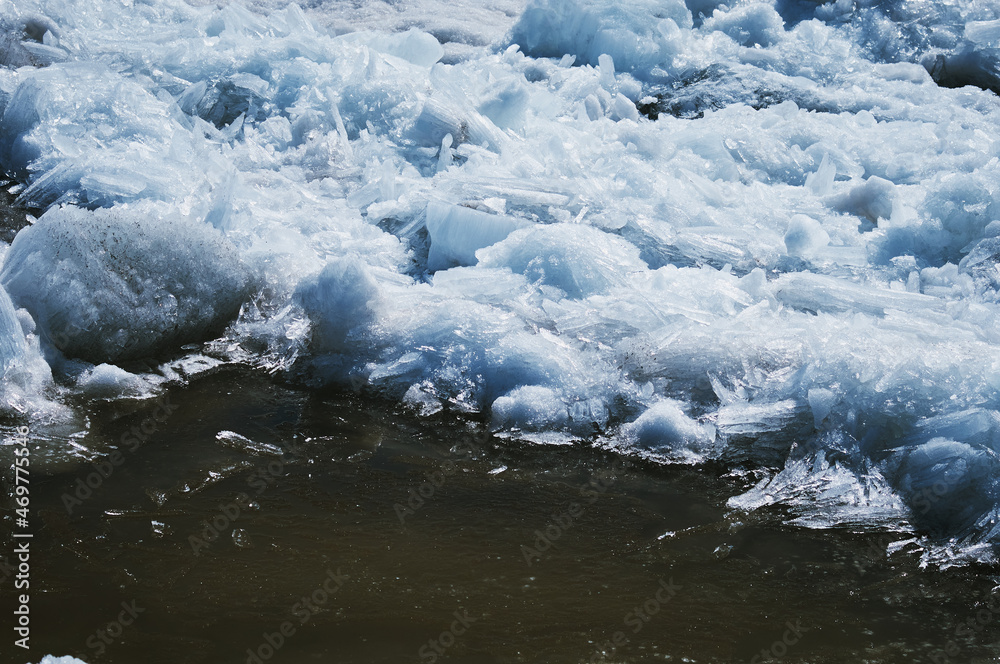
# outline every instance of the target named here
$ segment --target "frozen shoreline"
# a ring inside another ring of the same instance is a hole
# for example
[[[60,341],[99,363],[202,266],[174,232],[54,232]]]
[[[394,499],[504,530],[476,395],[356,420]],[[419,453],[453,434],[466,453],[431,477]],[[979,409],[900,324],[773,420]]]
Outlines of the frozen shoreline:
[[[551,444],[584,441],[670,463],[719,462],[768,471],[759,486],[731,503],[747,509],[779,501],[813,527],[910,522],[938,546],[928,562],[990,561],[1000,536],[1000,335],[997,331],[1000,241],[999,99],[986,89],[941,87],[971,81],[987,88],[997,69],[1000,25],[994,9],[972,2],[926,11],[913,1],[883,11],[878,3],[705,3],[643,0],[616,6],[559,0],[484,5],[482,11],[443,15],[434,4],[370,5],[345,27],[343,8],[192,6],[178,0],[123,9],[120,2],[98,1],[84,13],[55,0],[0,4],[7,67],[0,68],[0,155],[21,205],[46,212],[1,250],[0,355],[4,412],[62,432],[80,426],[73,400],[145,397],[185,374],[184,364],[243,363],[305,386],[347,385],[385,396],[428,416],[445,409],[485,416],[499,435]]]

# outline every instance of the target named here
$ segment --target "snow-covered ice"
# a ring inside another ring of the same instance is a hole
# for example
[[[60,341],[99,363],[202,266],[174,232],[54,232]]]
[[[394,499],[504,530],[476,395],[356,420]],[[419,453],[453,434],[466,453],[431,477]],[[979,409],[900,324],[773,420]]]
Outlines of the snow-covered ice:
[[[181,375],[169,364],[188,351],[249,364],[305,385],[358,386],[429,414],[445,409],[487,418],[499,433],[546,443],[580,439],[673,463],[714,461],[763,471],[764,480],[731,503],[745,509],[782,502],[807,526],[908,524],[948,550],[983,558],[1000,539],[1000,495],[994,466],[1000,449],[1000,142],[1000,8],[984,2],[709,0],[542,0],[486,2],[310,3],[306,9],[278,0],[232,3],[93,1],[85,9],[64,0],[0,1],[0,157],[14,195],[37,219],[1,250],[0,353],[5,411],[48,416],[68,392],[94,398],[143,396]],[[161,361],[160,377],[135,368],[136,358]]]
[[[19,231],[6,256],[0,280],[15,302],[29,312],[38,326],[36,333],[67,355],[94,362],[113,361],[142,357],[217,333],[235,316],[249,292],[250,279],[234,248],[219,231],[201,220],[191,221],[163,205],[133,203],[94,211],[72,206],[50,208],[36,223]]]

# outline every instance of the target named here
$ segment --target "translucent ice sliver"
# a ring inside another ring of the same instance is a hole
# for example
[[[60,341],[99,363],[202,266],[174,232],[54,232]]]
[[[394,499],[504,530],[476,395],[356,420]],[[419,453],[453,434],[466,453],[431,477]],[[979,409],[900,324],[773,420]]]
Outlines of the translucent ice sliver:
[[[9,296],[4,289],[0,286],[0,375],[5,376],[17,363],[22,361],[27,349],[25,337]]]
[[[451,205],[433,201],[428,204],[426,226],[431,242],[428,259],[428,269],[437,270],[457,265],[472,265],[476,263],[476,254],[477,250],[490,246],[502,240],[515,230],[525,225],[524,221],[501,215],[495,215],[461,206]]]

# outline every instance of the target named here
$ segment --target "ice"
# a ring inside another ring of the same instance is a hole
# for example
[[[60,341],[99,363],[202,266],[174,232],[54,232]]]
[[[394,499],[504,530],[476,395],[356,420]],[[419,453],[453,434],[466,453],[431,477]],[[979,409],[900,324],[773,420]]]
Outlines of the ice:
[[[805,186],[812,192],[821,196],[827,195],[832,192],[833,187],[836,180],[837,169],[836,165],[829,157],[829,155],[824,154],[823,158],[817,170],[806,177]]]
[[[831,238],[818,221],[805,215],[795,215],[790,220],[788,229],[784,236],[784,244],[789,255],[805,258],[812,256],[819,250],[829,244]]]
[[[42,418],[50,417],[59,408],[48,402],[44,391],[52,384],[52,374],[49,366],[42,357],[37,337],[34,333],[34,321],[22,310],[16,311],[10,297],[4,288],[0,285],[0,413],[5,415],[34,413]]]
[[[432,201],[428,204],[426,212],[426,226],[430,241],[428,260],[428,269],[434,271],[458,265],[473,265],[477,262],[476,251],[491,246],[504,239],[514,231],[523,226],[524,222],[508,216],[496,215],[465,207]]]
[[[772,46],[784,36],[784,23],[780,15],[770,4],[763,2],[751,2],[737,5],[728,10],[715,9],[711,16],[703,22],[702,28],[707,31],[721,31],[743,46]]]
[[[355,43],[360,43],[380,52],[397,57],[422,67],[430,67],[440,60],[444,54],[444,50],[440,43],[430,34],[415,28],[411,28],[405,32],[395,35],[381,35],[367,32],[351,34],[346,38]]]
[[[757,436],[769,432],[785,430],[790,422],[802,408],[793,400],[784,400],[775,403],[759,404],[731,404],[722,406],[718,411],[717,424],[720,434],[728,436],[743,435],[752,435]]]
[[[814,418],[814,426],[818,430],[823,428],[823,422],[830,413],[837,402],[837,397],[836,393],[828,389],[819,387],[808,390],[807,395],[807,399]]]
[[[898,531],[907,530],[908,509],[881,474],[870,469],[863,473],[856,473],[842,464],[828,459],[825,452],[821,451],[812,455],[792,460],[775,476],[764,480],[745,494],[731,498],[727,503],[729,507],[748,510],[775,504],[786,505],[795,517],[789,521],[795,525],[813,528],[850,527],[883,527]]]
[[[478,110],[501,129],[522,130],[525,123],[527,108],[531,98],[526,85],[515,81],[509,81],[502,85],[498,85],[486,99],[479,105]]]
[[[9,296],[4,289],[0,286],[0,372],[5,376],[19,363],[23,360],[27,350],[27,343],[21,325]]]
[[[220,331],[237,313],[251,286],[251,277],[234,248],[219,232],[200,221],[191,220],[165,204],[133,204],[92,211],[71,207],[52,208],[35,223],[19,232],[3,263],[0,279],[14,301],[28,310],[37,324],[40,336],[53,348],[67,355],[98,363],[134,358],[166,351],[189,342],[203,340]]]
[[[995,48],[1000,46],[1000,20],[991,20],[989,21],[969,21],[965,26],[965,36],[971,41],[980,45]]]
[[[87,664],[84,661],[71,656],[61,656],[45,655],[39,663],[40,664]]]
[[[29,170],[42,174],[19,195],[20,203],[42,208],[63,200],[92,205],[109,205],[117,201],[145,198],[180,200],[198,189],[197,176],[213,163],[213,156],[195,146],[193,135],[170,112],[169,106],[135,82],[123,80],[98,64],[70,62],[25,73],[0,118],[0,155],[8,169],[16,173]]]
[[[531,0],[512,29],[508,41],[520,45],[523,52],[536,57],[561,57],[565,54],[574,55],[581,64],[598,65],[601,55],[610,56],[620,70],[646,75],[674,50],[670,38],[679,26],[690,28],[692,24],[691,13],[681,0],[643,0],[627,3],[577,2],[573,0]]]
[[[996,454],[984,449],[977,449],[968,444],[942,437],[935,437],[920,446],[906,450],[899,461],[897,485],[900,493],[912,507],[917,523],[935,534],[952,535],[974,526],[981,515],[995,503],[997,497],[996,476],[998,464]]]
[[[8,16],[0,19],[0,66],[10,67],[35,66],[47,64],[52,61],[47,56],[54,56],[58,59],[65,59],[67,54],[56,46],[58,29],[52,21],[44,16],[31,14],[20,16]]]
[[[804,272],[781,275],[774,283],[774,296],[788,306],[811,311],[859,311],[876,315],[882,314],[891,309],[915,311],[943,310],[943,303],[938,299],[921,294],[861,285],[834,277]]]
[[[873,223],[877,223],[881,220],[890,220],[897,205],[898,197],[894,184],[886,179],[876,176],[872,176],[860,184],[854,186],[845,193],[835,196],[831,201],[831,206],[837,209],[867,220]]]
[[[518,429],[532,431],[543,431],[562,428],[567,423],[569,416],[567,405],[556,392],[549,388],[538,386],[522,386],[495,400],[492,405],[492,409],[494,425],[503,429]]]
[[[385,31],[397,33],[416,27],[436,37],[443,47],[445,62],[456,62],[478,55],[482,47],[498,41],[518,16],[525,4],[524,0],[454,0],[445,7],[421,0],[373,0],[362,3],[302,3],[305,11],[313,19],[336,33],[371,31]],[[285,5],[285,0],[255,0],[252,6],[266,12]]]
[[[157,383],[162,382],[162,378],[156,377],[152,379],[131,373],[114,365],[106,364],[101,364],[86,370],[77,380],[76,384],[78,389],[86,396],[92,398],[111,398],[148,396]]]
[[[715,423],[719,436],[724,444],[722,457],[731,460],[750,460],[757,463],[774,464],[785,458],[796,441],[811,432],[806,424],[807,413],[802,404],[792,398],[774,402],[756,403],[738,402],[724,405],[718,409]]]
[[[304,280],[299,286],[295,295],[316,325],[313,341],[317,349],[326,352],[334,352],[348,350],[348,339],[352,330],[373,320],[379,296],[379,288],[363,263],[347,258],[330,261],[316,277]]]
[[[669,399],[665,399],[654,404],[633,422],[626,424],[622,429],[622,436],[630,443],[645,449],[660,450],[669,456],[680,455],[687,461],[709,459],[715,439],[715,428],[710,424],[698,422],[684,412],[682,403]]]
[[[768,479],[732,504],[749,509],[779,501],[806,525],[910,523],[938,559],[985,558],[1000,536],[989,523],[1000,499],[991,483],[1000,409],[1000,188],[997,10],[987,3],[781,2],[518,0],[435,2],[310,3],[304,10],[281,0],[195,5],[180,0],[140,3],[94,0],[85,13],[62,0],[0,2],[0,161],[13,181],[3,186],[39,221],[0,220],[19,234],[5,253],[2,283],[14,302],[0,313],[6,409],[35,415],[45,394],[129,398],[156,385],[129,357],[180,383],[223,362],[241,362],[307,387],[337,384],[398,400],[423,413],[479,413],[500,435],[550,443],[582,440],[668,462],[740,465]]]
[[[506,135],[486,116],[458,100],[443,95],[439,98],[432,98],[427,101],[413,126],[412,140],[424,145],[440,145],[446,135],[451,135],[455,144],[467,142],[496,150],[506,143]]]
[[[157,370],[162,377],[172,382],[183,383],[190,379],[210,372],[220,366],[225,365],[225,361],[198,353],[190,353],[182,357],[160,365]]]
[[[647,270],[634,247],[616,237],[590,227],[567,224],[544,226],[517,230],[502,242],[479,252],[480,263],[485,267],[506,267],[519,274],[523,274],[530,282],[559,288],[569,298],[579,298],[606,291],[614,286],[626,284],[632,273]]]

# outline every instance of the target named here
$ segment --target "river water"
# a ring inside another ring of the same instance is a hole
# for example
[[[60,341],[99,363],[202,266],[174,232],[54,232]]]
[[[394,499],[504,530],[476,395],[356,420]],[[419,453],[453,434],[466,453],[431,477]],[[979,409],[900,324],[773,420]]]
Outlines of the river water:
[[[307,392],[287,388],[241,370],[225,370],[169,393],[161,405],[106,405],[91,411],[90,461],[54,464],[34,477],[33,637],[32,652],[75,654],[88,662],[256,662],[366,662],[708,662],[765,661],[760,652],[791,662],[930,662],[951,648],[961,661],[991,661],[1000,651],[993,613],[987,609],[993,577],[974,567],[946,570],[922,569],[907,545],[888,557],[885,548],[908,534],[785,527],[781,511],[734,512],[725,507],[727,497],[749,485],[751,479],[712,468],[666,467],[581,446],[539,446],[495,440],[472,421],[419,418],[388,404],[346,392]],[[76,479],[98,485],[88,496]]]

